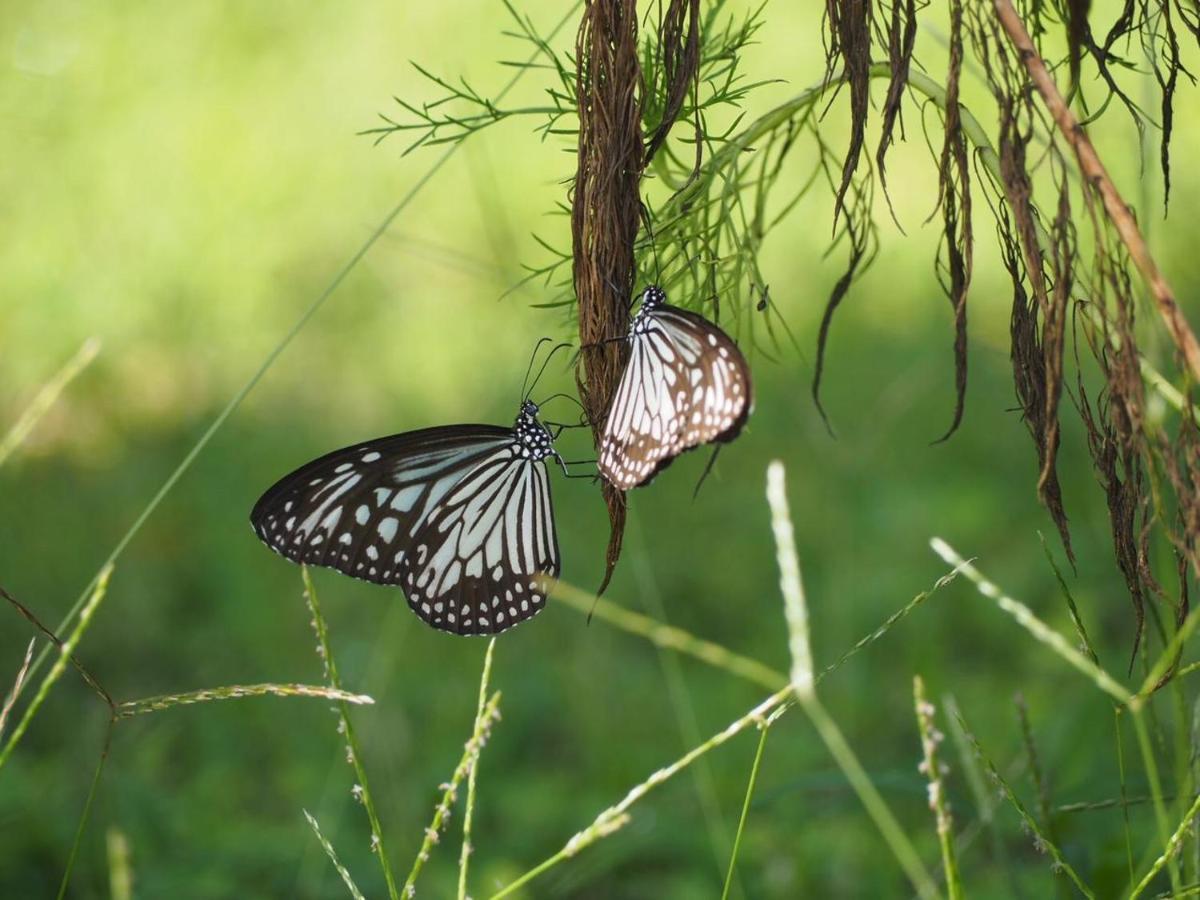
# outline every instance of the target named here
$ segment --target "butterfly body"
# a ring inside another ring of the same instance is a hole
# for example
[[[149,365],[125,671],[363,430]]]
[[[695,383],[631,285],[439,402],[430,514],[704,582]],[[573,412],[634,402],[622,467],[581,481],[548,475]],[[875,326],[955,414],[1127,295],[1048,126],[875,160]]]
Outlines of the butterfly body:
[[[489,425],[453,425],[408,432],[361,443],[328,454],[288,474],[262,496],[250,516],[255,532],[271,549],[293,562],[328,567],[377,584],[401,586],[413,611],[434,628],[460,634],[493,634],[533,616],[545,606],[543,577],[557,578],[561,566],[545,459],[557,456],[550,432],[537,420],[537,406],[526,400],[512,428]]]
[[[700,315],[667,304],[663,289],[651,285],[642,293],[642,302],[629,327],[630,357],[612,402],[601,441],[599,468],[607,480],[622,491],[645,484],[681,453],[705,443],[732,441],[741,430],[753,406],[750,373],[745,358],[730,337]]]

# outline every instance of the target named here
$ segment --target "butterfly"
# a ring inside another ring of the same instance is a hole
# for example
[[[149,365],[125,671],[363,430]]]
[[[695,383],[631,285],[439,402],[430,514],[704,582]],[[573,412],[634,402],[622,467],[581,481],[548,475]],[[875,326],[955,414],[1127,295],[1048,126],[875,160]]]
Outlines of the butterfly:
[[[546,605],[542,576],[557,578],[561,565],[546,463],[548,456],[567,467],[553,446],[554,435],[538,418],[538,405],[525,399],[512,428],[489,425],[454,425],[423,429],[371,440],[323,455],[281,479],[258,500],[249,518],[257,535],[271,549],[295,563],[328,567],[376,584],[401,586],[412,611],[433,628],[462,635],[497,634],[537,614]]]
[[[632,319],[628,335],[632,350],[611,404],[600,443],[599,468],[604,477],[621,491],[644,484],[678,455],[703,443],[732,441],[741,430],[753,406],[750,372],[745,358],[729,335],[700,315],[667,304],[665,291],[651,284],[642,292],[640,309]]]

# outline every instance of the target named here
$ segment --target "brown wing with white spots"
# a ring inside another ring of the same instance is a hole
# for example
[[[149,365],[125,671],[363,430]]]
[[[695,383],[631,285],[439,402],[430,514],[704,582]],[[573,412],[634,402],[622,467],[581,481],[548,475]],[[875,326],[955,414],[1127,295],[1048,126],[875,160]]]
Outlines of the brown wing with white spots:
[[[730,337],[700,315],[663,304],[648,314],[642,332],[631,334],[631,355],[612,403],[600,447],[599,469],[606,479],[623,491],[644,484],[681,453],[705,443],[730,441],[737,436],[752,408],[752,387],[747,361]]]
[[[422,524],[402,565],[403,586],[412,610],[432,627],[460,634],[495,634],[538,614],[546,603],[542,575],[556,578],[561,570],[547,471],[543,461],[519,457],[519,448],[509,447],[491,454],[449,492]]]
[[[277,553],[297,563],[330,567],[357,578],[380,584],[401,584],[401,564],[417,530],[441,500],[488,456],[513,444],[513,430],[490,425],[458,425],[425,429],[377,439],[332,452],[285,476],[262,496],[251,513],[251,522],[258,537]]]

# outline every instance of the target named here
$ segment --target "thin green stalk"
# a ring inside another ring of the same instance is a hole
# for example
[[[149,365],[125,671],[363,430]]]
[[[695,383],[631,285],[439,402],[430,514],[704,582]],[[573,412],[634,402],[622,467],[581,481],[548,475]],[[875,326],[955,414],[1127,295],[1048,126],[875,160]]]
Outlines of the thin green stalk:
[[[0,753],[0,768],[2,768],[25,732],[55,683],[61,676],[72,659],[76,647],[89,626],[94,613],[105,596],[113,566],[108,565],[99,572],[94,588],[69,636],[59,649],[59,654],[52,665]],[[28,670],[30,677],[36,667],[36,663]]]
[[[1155,691],[1175,661],[1184,644],[1200,623],[1200,608],[1190,612],[1182,624],[1171,637],[1155,662],[1148,672],[1138,693],[1141,698],[1145,698]]]
[[[354,793],[364,806],[371,830],[371,850],[378,857],[391,900],[398,900],[399,896],[386,849],[381,825],[375,808],[361,756],[360,747],[349,714],[349,703],[340,700],[337,707],[339,719],[339,733],[344,736],[349,760],[355,772],[357,782]],[[340,690],[341,686],[336,664],[329,641],[327,625],[322,615],[318,599],[307,567],[302,567],[301,572],[304,588],[305,599],[312,616],[311,623],[317,638],[317,651],[323,663],[327,678],[332,687]]]
[[[306,810],[302,810],[317,839],[354,900],[365,900],[364,896],[355,883],[350,873],[341,862],[332,845],[322,832],[316,819]]]
[[[982,828],[988,832],[991,843],[991,851],[1000,871],[1007,875],[1015,893],[1014,870],[1009,864],[1009,856],[1004,839],[996,825],[995,812],[997,801],[986,785],[980,761],[971,748],[969,739],[960,723],[960,713],[955,696],[948,694],[943,697],[943,706],[949,718],[949,730],[955,746],[955,751],[973,798],[977,816]],[[962,841],[959,845],[965,849],[966,844]]]
[[[791,518],[786,495],[785,470],[782,462],[776,460],[769,464],[767,472],[767,495],[780,572],[780,586],[789,638],[789,650],[792,660],[790,680],[801,702],[814,695],[814,680],[807,610]]]
[[[470,764],[467,779],[467,796],[463,822],[463,836],[460,856],[458,886],[458,900],[465,900],[468,865],[472,847],[470,842],[474,809],[479,753],[477,749]],[[478,734],[484,726],[488,685],[493,659],[496,638],[492,637],[489,641],[486,649],[480,682],[476,716],[474,722],[473,734]]]
[[[240,405],[293,340],[340,286],[392,224],[420,193],[463,144],[457,143],[448,146],[377,225],[269,353],[264,360],[205,430],[119,540],[101,567],[101,572],[112,566],[157,508],[225,422]],[[79,611],[95,588],[100,576],[99,571],[64,617],[57,630],[61,633]],[[542,52],[539,48],[495,96],[497,102],[503,99],[517,84]],[[552,40],[573,16],[581,3],[576,0],[550,32],[546,40]],[[39,670],[48,652],[45,647],[35,660],[32,671]]]
[[[657,653],[681,740],[681,750],[699,744],[703,737],[696,715],[694,703],[685,681],[679,656],[664,647],[657,647]],[[725,862],[734,851],[723,816],[718,793],[709,760],[703,759],[692,770],[692,778],[700,804],[718,872],[723,872]],[[634,574],[639,586],[639,598],[646,611],[665,625],[667,617],[636,508],[629,509],[629,529],[626,536],[627,545],[633,538],[632,559]],[[732,896],[740,899],[745,895],[739,880],[732,883]]]
[[[915,889],[922,898],[936,898],[938,893],[933,880],[905,832],[876,788],[837,726],[814,694],[806,700],[801,698],[800,703],[830,753],[849,782]]]
[[[1173,891],[1178,892],[1182,885],[1176,856],[1179,837],[1190,823],[1200,803],[1199,796],[1174,835],[1170,833],[1163,793],[1153,748],[1142,714],[1135,710],[1132,717],[1153,801],[1155,817],[1163,852],[1154,862],[1147,873],[1131,892],[1129,900],[1135,900],[1159,871],[1166,865]]]
[[[110,719],[107,724],[103,745],[86,798],[85,803],[75,833],[62,878],[56,900],[61,900],[65,897],[70,878],[90,813],[101,775],[108,757],[111,741],[112,730],[116,719]]]
[[[292,683],[288,684],[264,683],[266,684],[224,686],[182,693],[156,696],[119,703],[116,708],[117,717],[121,719],[163,710],[178,706],[207,702],[260,696],[307,697],[324,699],[359,705],[370,705],[375,702],[371,696],[351,693],[337,688]]]
[[[815,683],[820,684],[823,679],[845,664],[848,660],[881,638],[895,625],[919,606],[935,592],[953,582],[959,572],[956,568],[938,579],[931,588],[918,594],[903,607],[887,618],[882,624],[843,653],[839,658],[816,674]]]
[[[1043,773],[1024,697],[1019,692],[1014,699],[1021,733],[1029,770],[1037,801],[1038,811],[1047,832],[1053,840],[1058,841],[1058,837],[1055,831],[1048,788]]]
[[[789,635],[789,649],[792,657],[791,680],[795,696],[876,825],[900,865],[920,895],[925,898],[937,897],[938,893],[932,879],[905,833],[876,789],[842,734],[817,697],[814,687],[813,668],[808,625],[808,615],[791,517],[786,496],[785,469],[779,460],[768,465],[766,490],[780,571],[780,583]]]
[[[1077,634],[1088,657],[1092,662],[1098,665],[1099,660],[1088,635],[1072,593],[1065,579],[1050,550],[1044,535],[1038,530],[1038,536],[1042,546],[1044,554],[1055,576],[1068,607],[1069,613]]]
[[[20,696],[26,683],[33,655],[33,651],[36,644],[36,638],[31,638],[29,642],[21,664],[14,679],[13,685],[0,706],[0,738],[3,737],[8,717]]]
[[[1137,703],[1136,698],[1117,682],[1104,670],[1069,644],[1060,633],[1051,628],[1034,614],[1028,607],[1003,593],[997,585],[989,580],[969,562],[963,558],[943,540],[935,537],[930,542],[930,546],[943,560],[955,566],[974,583],[979,593],[995,602],[999,608],[1009,614],[1036,639],[1047,646],[1072,666],[1090,678],[1096,686],[1116,699],[1121,703],[1132,707]]]
[[[936,710],[926,697],[923,680],[918,676],[913,676],[914,706],[922,748],[922,761],[919,767],[928,780],[929,807],[934,814],[942,861],[944,878],[950,900],[962,900],[963,889],[955,852],[953,824],[949,802],[947,798],[944,779],[948,767],[940,760],[940,746],[944,740],[944,735],[936,725],[935,718]]]
[[[0,441],[0,467],[4,464],[16,449],[21,446],[42,418],[53,406],[65,388],[94,360],[100,349],[100,341],[95,338],[88,338],[65,365],[40,389],[28,406]]]
[[[769,724],[765,721],[760,727],[760,736],[750,773],[740,817],[735,835],[722,893],[721,900],[727,900],[733,881],[737,859],[750,807],[769,728]]]
[[[512,894],[548,870],[577,854],[581,850],[622,828],[630,820],[629,809],[654,789],[672,778],[708,752],[720,746],[749,727],[762,721],[792,695],[793,687],[788,685],[770,696],[745,714],[672,763],[654,772],[651,776],[628,791],[622,800],[601,812],[589,826],[576,834],[557,852],[493,894],[491,900],[499,900]]]
[[[1032,835],[1037,847],[1050,854],[1056,867],[1065,873],[1082,893],[1089,898],[1094,898],[1095,894],[1085,883],[1063,855],[1057,845],[1044,833],[1036,819],[1027,809],[984,751],[960,714],[957,717],[961,728],[991,778],[1014,808]]]
[[[662,648],[674,650],[771,690],[777,690],[788,683],[786,676],[754,659],[737,654],[718,644],[695,636],[683,629],[661,623],[645,615],[628,610],[602,597],[598,598],[583,590],[560,580],[555,583],[553,597],[573,609],[585,615],[594,607],[594,617],[627,632],[640,636]]]
[[[499,716],[500,692],[495,692],[485,706],[483,717],[476,722],[476,730],[465,746],[464,753],[449,782],[444,785],[442,797],[435,809],[431,825],[425,829],[423,841],[411,868],[402,892],[406,898],[415,895],[415,884],[424,865],[428,861],[433,845],[439,841],[443,824],[450,815],[450,810],[457,798],[458,788],[473,766],[489,736],[491,728]]]

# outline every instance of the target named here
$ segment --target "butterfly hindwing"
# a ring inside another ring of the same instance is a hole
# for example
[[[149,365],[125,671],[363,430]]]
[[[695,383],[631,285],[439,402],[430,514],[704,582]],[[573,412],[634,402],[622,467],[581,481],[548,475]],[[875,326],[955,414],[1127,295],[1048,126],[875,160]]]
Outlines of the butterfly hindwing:
[[[556,578],[561,568],[547,470],[542,460],[524,459],[514,462],[506,450],[487,458],[451,490],[419,528],[402,568],[403,585],[411,607],[423,620],[437,628],[463,634],[487,634],[502,631],[538,613],[546,604],[542,576]]]
[[[743,355],[729,336],[698,314],[660,303],[640,314],[642,321],[631,333],[631,354],[611,406],[601,444],[599,467],[606,478],[622,491],[645,483],[679,454],[704,443],[732,440],[740,431],[752,407],[752,390],[748,366]]]

